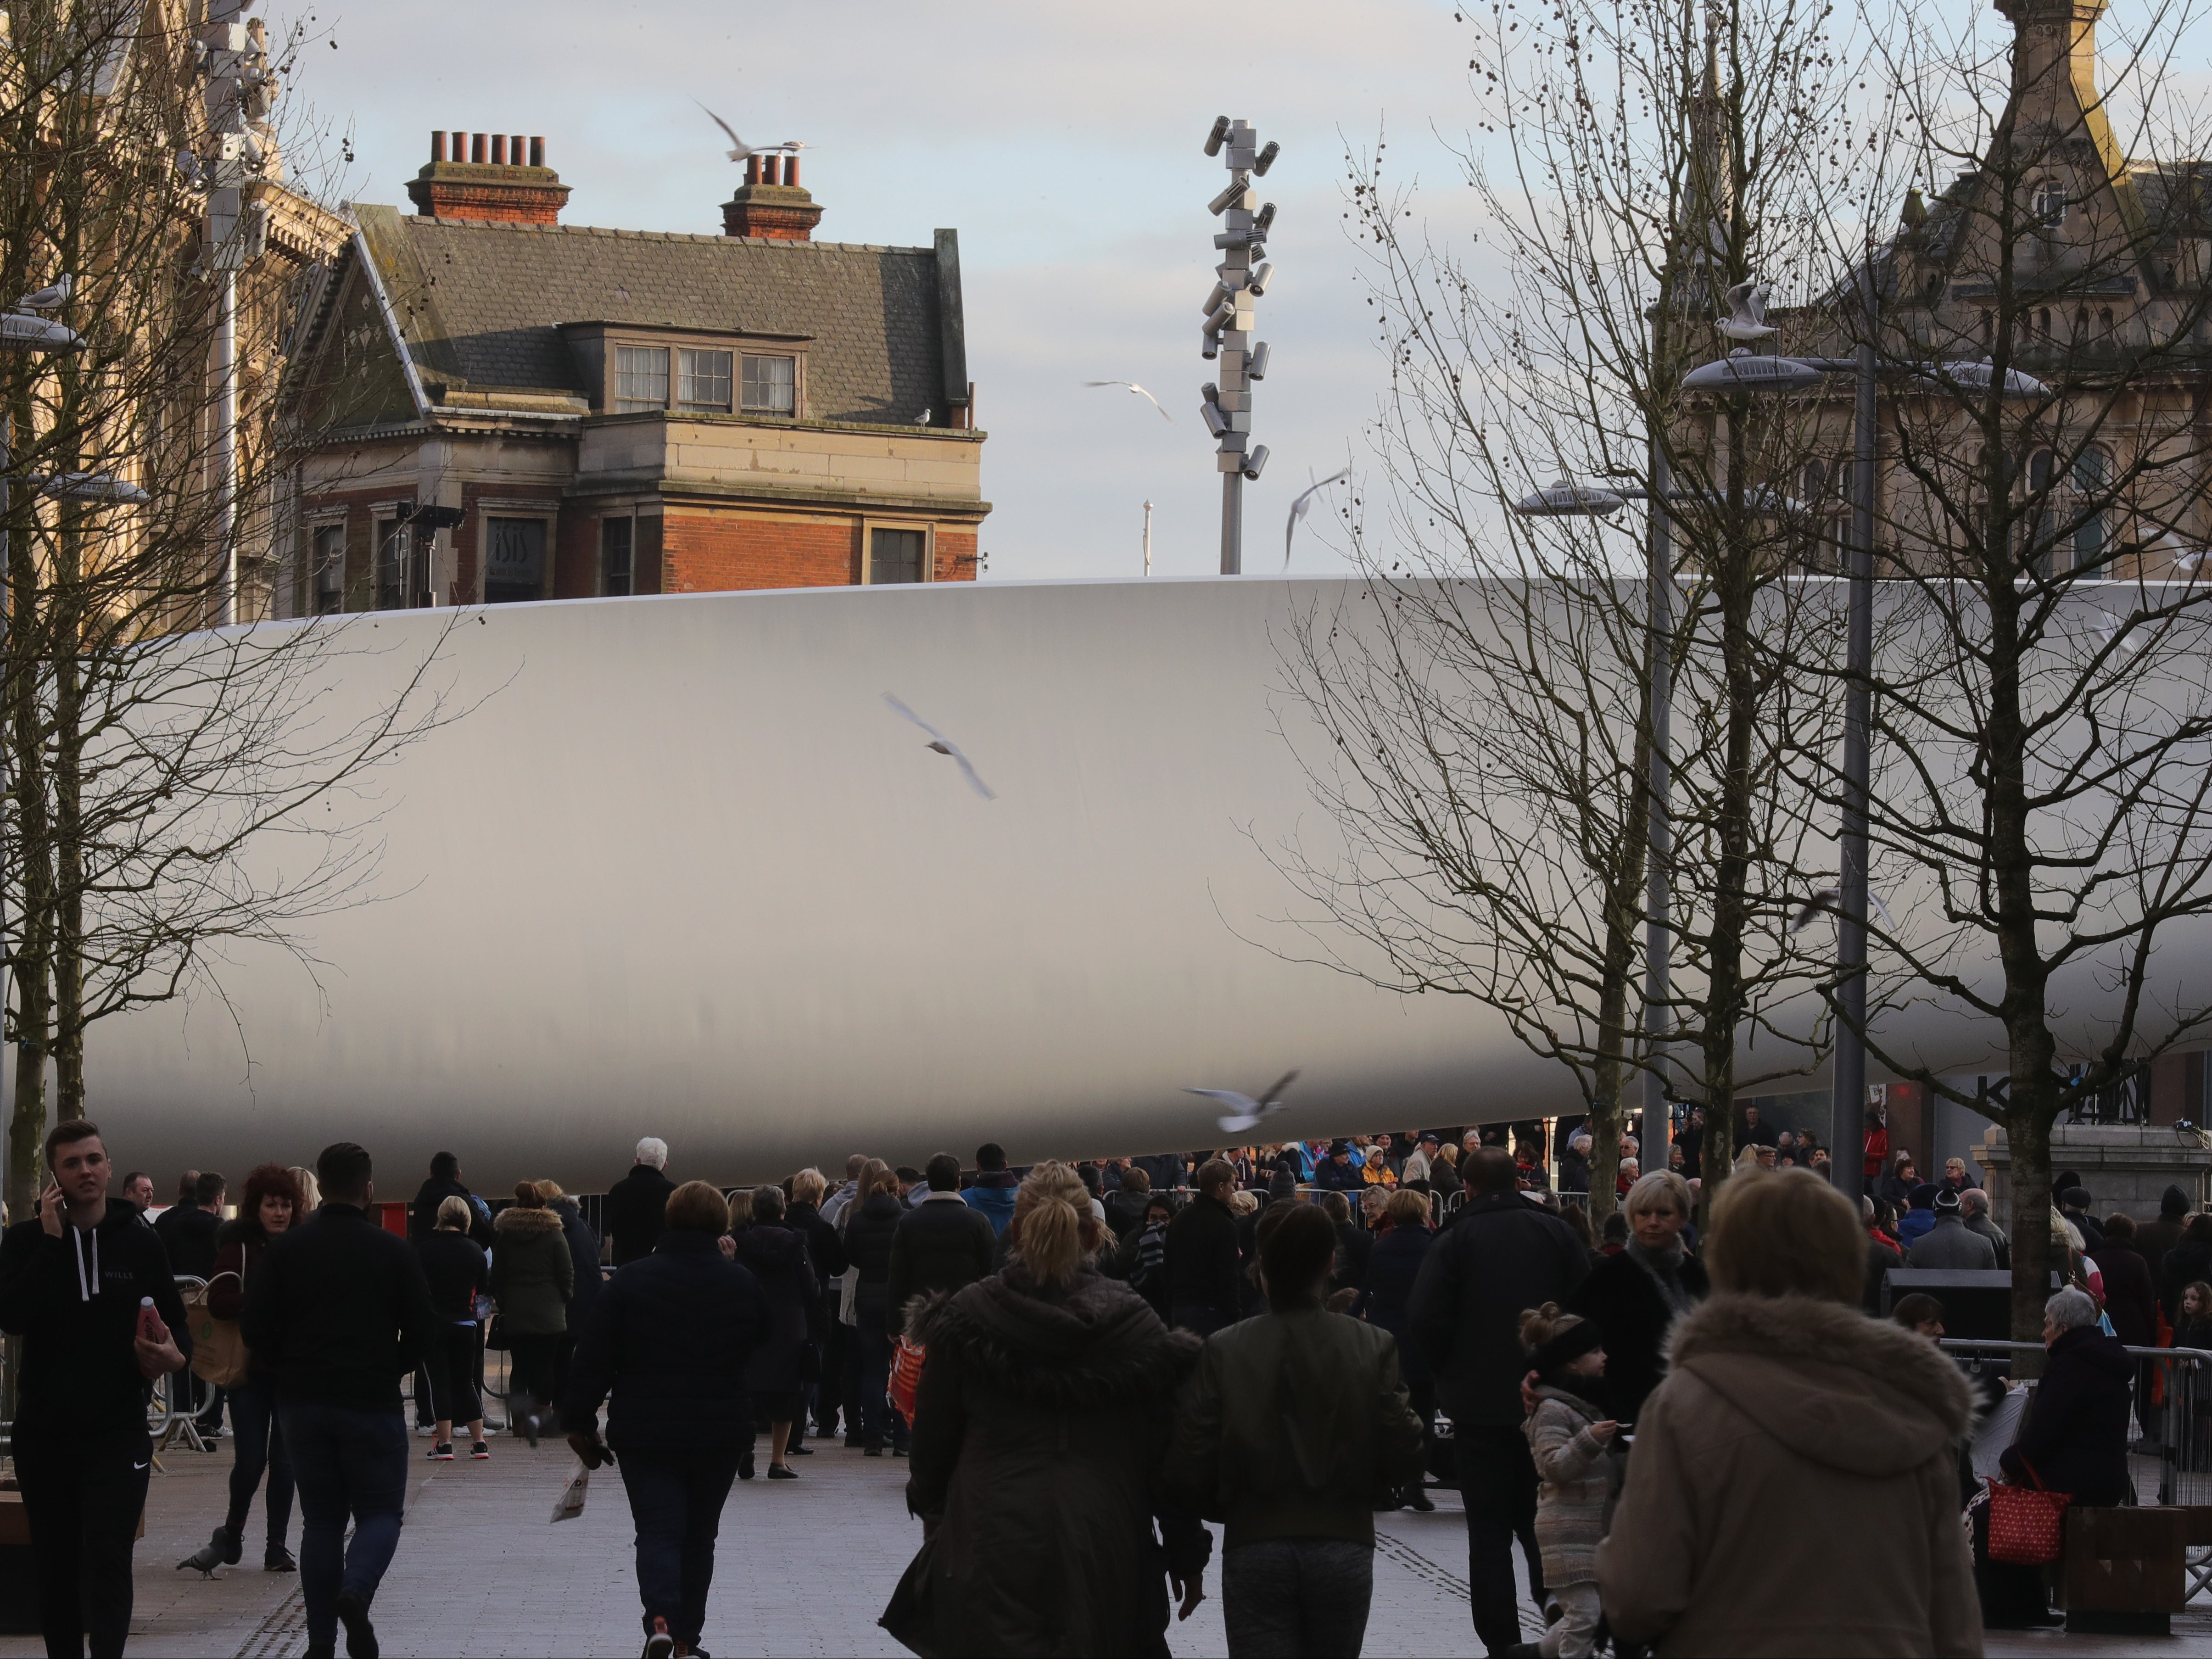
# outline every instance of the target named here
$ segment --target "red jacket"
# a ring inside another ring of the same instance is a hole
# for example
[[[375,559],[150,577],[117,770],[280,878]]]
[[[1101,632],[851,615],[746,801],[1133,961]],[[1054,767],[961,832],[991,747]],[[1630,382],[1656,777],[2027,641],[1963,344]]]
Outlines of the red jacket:
[[[1878,1126],[1868,1131],[1865,1136],[1863,1175],[1869,1181],[1885,1175],[1890,1151],[1890,1138],[1886,1126]]]

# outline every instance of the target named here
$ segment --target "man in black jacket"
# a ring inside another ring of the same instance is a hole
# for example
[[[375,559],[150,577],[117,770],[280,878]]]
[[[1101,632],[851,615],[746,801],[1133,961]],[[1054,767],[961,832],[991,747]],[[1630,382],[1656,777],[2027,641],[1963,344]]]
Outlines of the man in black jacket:
[[[33,1548],[40,1623],[49,1656],[81,1655],[88,1633],[94,1656],[122,1654],[132,1612],[132,1546],[147,1493],[151,1453],[147,1424],[148,1381],[183,1368],[189,1346],[187,1320],[160,1243],[133,1206],[106,1197],[112,1170],[97,1125],[79,1118],[59,1124],[47,1135],[43,1154],[49,1177],[35,1216],[12,1225],[0,1241],[0,1329],[24,1338],[13,1453]],[[142,1322],[142,1297],[152,1297],[156,1316]]]
[[[1201,1165],[1194,1178],[1197,1194],[1168,1226],[1164,1245],[1172,1325],[1204,1337],[1237,1321],[1241,1259],[1235,1218],[1228,1205],[1235,1181],[1233,1167],[1217,1158]]]
[[[469,1201],[473,1217],[467,1234],[484,1249],[493,1248],[495,1237],[489,1213],[462,1181],[457,1156],[450,1152],[438,1152],[431,1160],[428,1176],[416,1193],[409,1212],[407,1237],[411,1243],[418,1242],[436,1231],[438,1210],[445,1197],[459,1196]]]
[[[793,1176],[784,1225],[804,1237],[823,1301],[810,1325],[811,1368],[820,1380],[805,1385],[819,1433],[834,1436],[842,1405],[845,1347],[850,1333],[836,1318],[843,1275],[849,1265],[836,1229],[822,1217],[821,1206],[828,1189],[826,1176],[811,1167]],[[794,1420],[787,1450],[804,1454],[805,1414]]]
[[[617,1268],[651,1255],[662,1229],[666,1202],[676,1186],[664,1173],[668,1153],[665,1141],[648,1136],[637,1142],[633,1169],[607,1193],[602,1212],[604,1230],[611,1241],[613,1262]]]
[[[154,1230],[163,1243],[172,1273],[205,1279],[212,1276],[217,1249],[216,1234],[222,1225],[222,1208],[226,1183],[222,1175],[209,1171],[193,1176],[191,1194],[154,1220]]]
[[[1534,1604],[1545,1606],[1534,1525],[1538,1480],[1522,1426],[1525,1416],[1518,1389],[1527,1364],[1517,1336],[1520,1313],[1549,1301],[1564,1304],[1589,1271],[1589,1253],[1564,1223],[1518,1194],[1516,1162],[1503,1148],[1485,1146],[1463,1168],[1469,1198],[1426,1254],[1407,1308],[1408,1327],[1428,1350],[1441,1404],[1453,1422],[1459,1483],[1468,1528],[1472,1613],[1476,1636],[1493,1656],[1521,1642],[1512,1577],[1512,1542],[1518,1535],[1528,1562]]]
[[[282,1433],[293,1465],[303,1522],[300,1566],[310,1656],[334,1653],[337,1623],[345,1625],[350,1654],[376,1651],[368,1608],[398,1541],[408,1477],[408,1439],[398,1382],[430,1350],[437,1323],[417,1252],[372,1219],[372,1164],[366,1149],[341,1142],[322,1151],[316,1167],[323,1205],[304,1224],[295,1224],[270,1245],[248,1285],[240,1330],[249,1349],[274,1365]],[[355,1528],[349,1547],[343,1537],[349,1514]]]
[[[899,1220],[893,1239],[890,1262],[889,1301],[895,1332],[902,1330],[908,1303],[913,1296],[957,1291],[992,1273],[997,1237],[989,1220],[963,1200],[960,1189],[960,1162],[955,1155],[942,1152],[928,1160],[926,1170],[928,1195]]]

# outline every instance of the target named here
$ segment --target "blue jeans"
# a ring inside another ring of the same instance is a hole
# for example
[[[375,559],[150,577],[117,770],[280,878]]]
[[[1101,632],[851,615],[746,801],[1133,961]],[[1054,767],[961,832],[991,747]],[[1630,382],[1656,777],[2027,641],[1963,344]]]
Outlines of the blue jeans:
[[[635,1565],[645,1632],[650,1636],[655,1618],[665,1619],[670,1633],[688,1644],[696,1644],[702,1627],[712,1577],[720,1516],[735,1480],[740,1453],[735,1447],[679,1450],[618,1448],[617,1468],[624,1485],[635,1528]]]
[[[281,1428],[295,1474],[303,1521],[300,1571],[310,1646],[333,1645],[337,1632],[336,1598],[344,1589],[370,1602],[398,1546],[406,1498],[409,1444],[404,1416],[398,1410],[375,1411],[299,1401],[280,1406]],[[349,1514],[355,1527],[349,1547],[343,1538]]]
[[[256,1376],[228,1394],[234,1436],[234,1460],[229,1484],[229,1508],[225,1524],[234,1535],[240,1535],[255,1492],[266,1473],[268,1538],[271,1548],[284,1545],[294,1500],[294,1474],[276,1415],[274,1378]]]
[[[1221,1573],[1224,1623],[1231,1659],[1297,1659],[1308,1654],[1359,1658],[1371,1605],[1373,1549],[1363,1543],[1334,1538],[1288,1537],[1243,1544],[1223,1553]]]

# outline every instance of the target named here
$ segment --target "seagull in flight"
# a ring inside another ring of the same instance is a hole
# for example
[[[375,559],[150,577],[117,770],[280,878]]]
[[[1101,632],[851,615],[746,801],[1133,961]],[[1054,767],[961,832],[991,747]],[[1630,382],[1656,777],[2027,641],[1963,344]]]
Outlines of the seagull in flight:
[[[1839,912],[1842,896],[1840,887],[1830,886],[1818,890],[1801,908],[1792,921],[1790,931],[1794,934],[1802,931],[1822,912]],[[1869,901],[1887,927],[1895,931],[1896,924],[1880,896],[1870,888],[1867,890]]]
[[[700,103],[701,107],[730,139],[733,147],[728,152],[728,158],[733,162],[742,161],[749,156],[761,153],[763,147],[748,145],[720,117]]]
[[[65,272],[54,284],[21,297],[16,303],[18,311],[50,312],[58,310],[67,304],[73,292],[73,277]]]
[[[1088,387],[1098,388],[1117,386],[1125,388],[1133,394],[1140,396],[1151,402],[1164,420],[1173,424],[1173,418],[1148,390],[1135,383],[1124,380],[1087,380],[1082,383]]]
[[[1266,1118],[1284,1109],[1283,1093],[1300,1073],[1295,1068],[1268,1088],[1259,1100],[1234,1091],[1193,1088],[1185,1091],[1215,1101],[1232,1109],[1218,1120],[1218,1127],[1225,1133],[1240,1133],[1255,1127]]]
[[[1771,294],[1771,287],[1752,280],[1729,288],[1724,293],[1729,313],[1717,319],[1715,327],[1730,340],[1749,342],[1773,335],[1778,330],[1765,322],[1766,302]]]
[[[2098,625],[2097,632],[2108,645],[2116,642],[2122,653],[2130,653],[2139,648],[2143,641],[2129,632],[2132,619],[2124,620],[2100,608],[2100,613],[2105,620]]]
[[[883,699],[896,713],[928,733],[931,739],[926,747],[933,751],[950,757],[955,760],[970,786],[984,799],[994,799],[997,795],[980,777],[964,752],[935,727],[918,715],[894,695],[885,692]]]
[[[1296,497],[1291,506],[1285,529],[1285,569],[1289,568],[1292,539],[1296,529],[1309,510],[1310,498],[1321,490],[1348,477],[1351,469],[1348,465],[1329,478],[1315,483]]]

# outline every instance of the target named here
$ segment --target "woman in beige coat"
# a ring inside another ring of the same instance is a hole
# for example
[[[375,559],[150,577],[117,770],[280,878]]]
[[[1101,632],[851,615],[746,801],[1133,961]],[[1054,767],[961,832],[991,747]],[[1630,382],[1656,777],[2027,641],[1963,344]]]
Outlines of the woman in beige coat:
[[[1816,1175],[1791,1170],[1732,1177],[1716,1202],[1706,1257],[1716,1294],[1674,1328],[1668,1375],[1648,1400],[1637,1425],[1622,1495],[1597,1560],[1602,1603],[1617,1638],[1654,1644],[1659,1656],[1978,1656],[1983,1650],[1978,1605],[1960,1508],[1953,1444],[1971,1428],[1972,1395],[1960,1369],[1921,1337],[1861,1314],[1865,1243],[1851,1205]]]

